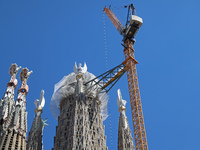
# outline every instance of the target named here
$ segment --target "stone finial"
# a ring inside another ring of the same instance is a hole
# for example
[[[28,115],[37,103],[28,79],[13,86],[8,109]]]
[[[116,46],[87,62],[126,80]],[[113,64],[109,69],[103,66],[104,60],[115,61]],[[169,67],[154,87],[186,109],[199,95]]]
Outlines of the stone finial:
[[[27,80],[29,78],[30,74],[34,73],[32,72],[34,71],[29,71],[28,68],[23,68],[20,74],[20,77],[21,81]]]
[[[22,66],[18,67],[19,66],[15,63],[13,64],[12,64],[9,70],[9,74],[12,76],[15,74],[17,74],[19,70],[21,67]]]
[[[118,89],[117,92],[118,96],[117,100],[117,104],[119,108],[119,112],[122,112],[120,111],[125,110],[126,112],[126,107],[125,106],[127,102],[127,101],[122,99],[122,97],[120,89]]]
[[[79,67],[78,68],[75,61],[75,64],[73,68],[73,70],[76,75],[76,79],[80,78],[84,79],[83,74],[85,74],[87,71],[87,66],[85,62],[84,61],[84,65],[85,66],[81,67],[82,65],[83,64],[79,63]]]
[[[122,122],[121,122],[123,127],[126,129],[128,125],[127,122],[126,114],[125,113],[126,109],[125,104],[126,106],[127,101],[123,100],[122,97],[120,89],[117,90],[118,95],[117,104],[118,105],[120,114],[122,118]]]
[[[84,75],[87,71],[87,67],[86,63],[84,63],[84,67],[81,67],[81,63],[79,63],[79,67],[78,68],[75,61],[75,64],[73,68],[73,70],[76,75],[77,85],[75,87],[75,94],[83,93],[83,85]]]
[[[41,111],[42,113],[42,108],[43,108],[45,104],[44,91],[45,90],[41,90],[41,92],[39,100],[37,98],[34,103],[36,107],[35,112]]]
[[[15,63],[13,64],[12,64],[9,70],[9,75],[10,73],[11,77],[10,81],[7,86],[9,87],[14,86],[14,89],[16,87],[18,82],[16,78],[16,75],[21,67],[22,66],[18,67],[19,66]]]

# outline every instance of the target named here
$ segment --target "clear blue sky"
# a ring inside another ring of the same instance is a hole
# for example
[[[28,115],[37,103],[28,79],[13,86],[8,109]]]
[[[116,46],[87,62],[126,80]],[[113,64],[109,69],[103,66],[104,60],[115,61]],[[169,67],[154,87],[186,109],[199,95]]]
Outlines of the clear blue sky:
[[[11,64],[16,63],[23,67],[27,67],[33,72],[28,81],[30,88],[27,98],[28,122],[28,129],[30,129],[33,120],[35,107],[34,104],[35,99],[39,98],[41,89],[45,89],[46,104],[42,115],[44,119],[49,118],[47,123],[51,126],[44,129],[44,150],[50,150],[53,146],[53,141],[57,122],[52,116],[49,109],[49,104],[54,88],[54,84],[61,80],[63,76],[67,75],[73,71],[74,62],[81,63],[86,62],[88,67],[88,71],[97,76],[106,71],[106,63],[104,39],[103,12],[104,6],[120,7],[132,3],[136,6],[137,15],[143,18],[144,23],[136,37],[136,42],[134,46],[136,59],[139,63],[137,67],[145,124],[146,128],[148,145],[150,150],[182,150],[199,149],[200,133],[200,85],[200,42],[199,38],[200,32],[199,8],[200,4],[199,0],[157,0],[145,1],[137,0],[133,1],[127,0],[101,0],[97,1],[91,0],[75,0],[71,1],[67,0],[36,0],[32,1],[22,0],[15,1],[7,0],[0,0],[0,68],[1,72],[0,85],[0,95],[3,95],[6,89],[6,85],[10,78],[8,71]],[[113,150],[117,149],[118,120],[119,114],[116,102],[117,96],[117,89],[120,88],[124,99],[128,101],[127,106],[127,116],[132,130],[132,124],[127,79],[125,74],[109,93],[110,99],[111,121]],[[108,68],[111,69],[124,61],[123,47],[121,45],[122,39],[106,15],[106,28],[108,55]],[[110,123],[109,118],[104,122],[107,139],[108,150],[112,150],[110,131]],[[125,23],[126,13],[126,9],[115,9],[114,11],[121,21]]]

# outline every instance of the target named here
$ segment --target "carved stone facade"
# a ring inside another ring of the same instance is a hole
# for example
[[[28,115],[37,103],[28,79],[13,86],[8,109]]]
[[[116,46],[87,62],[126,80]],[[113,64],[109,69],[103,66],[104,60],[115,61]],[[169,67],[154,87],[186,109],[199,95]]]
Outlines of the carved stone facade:
[[[133,139],[132,137],[130,128],[128,123],[127,116],[126,118],[125,113],[120,112],[119,122],[118,131],[118,150],[135,150],[135,145],[134,147]],[[126,125],[124,124],[125,122],[126,124]],[[124,109],[123,111],[125,111]]]
[[[17,84],[17,79],[15,78],[17,73],[20,68],[21,67],[18,68],[16,64],[12,64],[11,68],[10,69],[11,79],[7,86],[7,89],[2,100],[0,102],[1,103],[0,110],[0,115],[1,119],[0,126],[0,149],[2,150],[6,150],[8,149],[13,150],[17,149],[24,150],[26,149],[26,142],[27,122],[26,99],[26,96],[28,92],[28,90],[27,79],[31,73],[30,71],[29,73],[27,68],[22,69],[21,73],[20,74],[20,78],[22,81],[21,87],[18,90],[18,94],[17,99],[18,100],[14,101],[14,90]]]
[[[42,90],[40,98],[42,100],[36,100],[37,104],[35,112],[36,112],[36,116],[33,122],[31,130],[29,134],[28,145],[27,143],[27,139],[26,135],[27,131],[27,121],[26,100],[26,96],[28,92],[29,89],[27,83],[29,76],[32,72],[32,71],[29,72],[27,68],[23,68],[20,74],[20,78],[22,82],[21,86],[18,90],[18,92],[16,100],[14,100],[15,96],[14,97],[14,92],[17,85],[17,81],[16,77],[18,70],[22,67],[17,67],[16,63],[12,65],[9,72],[11,76],[10,82],[7,85],[7,89],[3,97],[0,101],[0,149],[3,150],[42,150],[43,146],[42,141],[42,134],[45,123],[45,121],[43,121],[41,117],[42,109],[44,106],[45,101],[43,95],[44,97],[44,91]]]
[[[56,128],[56,136],[54,139],[54,146],[53,150],[107,150],[106,143],[106,137],[104,134],[104,127],[100,110],[100,101],[93,97],[88,96],[83,93],[82,93],[71,95],[61,100],[60,105],[60,116],[58,119],[58,125]]]
[[[40,100],[36,99],[35,102],[34,101],[36,107],[35,112],[35,117],[32,124],[31,129],[29,133],[26,149],[29,150],[43,150],[43,130],[45,125],[48,125],[45,122],[48,120],[46,119],[47,120],[42,120],[42,119],[41,115],[43,111],[42,108],[44,107],[45,103],[44,94],[44,90],[41,91]]]
[[[60,97],[59,102],[60,115],[58,118],[58,125],[56,128],[56,135],[54,138],[54,146],[53,150],[108,150],[106,143],[106,137],[104,133],[103,117],[106,113],[104,107],[107,105],[106,98],[99,94],[98,90],[91,92],[93,88],[89,93],[83,85],[85,81],[83,74],[78,74],[72,75],[66,80],[72,82],[62,90],[62,97]],[[28,140],[26,136],[27,130],[26,96],[28,92],[28,87],[27,82],[29,75],[33,72],[29,72],[27,68],[22,69],[20,76],[21,82],[22,80],[21,86],[18,90],[17,98],[14,101],[14,91],[17,85],[16,75],[19,69],[16,64],[13,64],[10,69],[11,79],[7,85],[7,89],[3,97],[0,101],[0,150],[43,150],[43,130],[47,120],[42,120],[41,113],[42,115],[42,109],[45,105],[44,92],[42,89],[40,99],[34,102],[36,106],[34,119],[29,133]],[[131,131],[129,127],[127,118],[125,114],[126,109],[125,107],[126,101],[122,99],[120,91],[118,91],[118,104],[120,113],[118,135],[118,150],[134,150],[135,148],[131,134]],[[89,76],[93,79],[93,76],[89,74],[85,78]],[[62,88],[64,84],[60,84]],[[65,84],[68,83],[63,80]],[[87,68],[85,64],[85,70]],[[77,70],[80,69],[80,65]]]
[[[43,121],[41,116],[41,112],[37,117],[37,113],[33,121],[30,132],[29,133],[26,149],[27,150],[43,150],[43,127],[44,129]]]

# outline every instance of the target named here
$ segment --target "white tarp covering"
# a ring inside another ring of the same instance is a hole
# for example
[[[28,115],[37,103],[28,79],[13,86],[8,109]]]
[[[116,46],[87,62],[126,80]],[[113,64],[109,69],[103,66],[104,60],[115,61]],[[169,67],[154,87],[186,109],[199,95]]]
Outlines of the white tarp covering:
[[[54,92],[51,99],[50,106],[50,110],[53,116],[57,121],[60,114],[60,100],[65,97],[70,96],[68,95],[74,94],[75,90],[75,86],[77,82],[76,78],[76,74],[74,73],[72,73],[67,76],[65,76],[56,84],[55,84],[54,88]],[[107,94],[106,93],[102,94],[103,93],[99,94],[99,98],[101,102],[101,112],[103,120],[104,121],[108,116],[107,107],[107,103],[109,98]],[[86,72],[84,75],[84,83],[91,80],[95,78],[95,77],[92,73]],[[98,89],[92,89],[89,94],[96,96],[97,90]]]

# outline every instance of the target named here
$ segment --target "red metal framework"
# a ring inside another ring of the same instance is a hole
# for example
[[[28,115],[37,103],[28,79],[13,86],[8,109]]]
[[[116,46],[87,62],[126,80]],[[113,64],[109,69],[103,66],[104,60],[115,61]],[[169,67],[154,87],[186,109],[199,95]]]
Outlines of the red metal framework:
[[[115,27],[122,36],[124,29],[124,27],[118,19],[110,9],[106,7],[104,7],[104,11],[107,15]]]
[[[132,116],[134,131],[135,140],[136,150],[148,150],[147,141],[144,123],[142,108],[141,103],[139,88],[137,75],[136,68],[136,64],[138,63],[135,59],[134,55],[134,51],[133,46],[134,42],[131,38],[125,37],[124,38],[124,50],[127,74],[129,90],[130,99]],[[104,10],[104,11],[107,15],[113,24],[120,33],[121,34],[122,34],[122,30],[121,29],[123,26],[111,10],[105,7]],[[139,25],[138,28],[139,30]],[[122,35],[125,36],[127,35]]]
[[[136,68],[137,61],[136,61],[134,56],[133,41],[130,41],[128,38],[125,42],[124,40],[124,49],[125,59],[128,60],[126,65],[127,67],[127,74],[129,90],[130,99],[132,116],[133,121],[134,133],[135,138],[136,150],[148,150],[147,141],[144,123],[142,108],[141,103],[139,88],[137,75]]]

